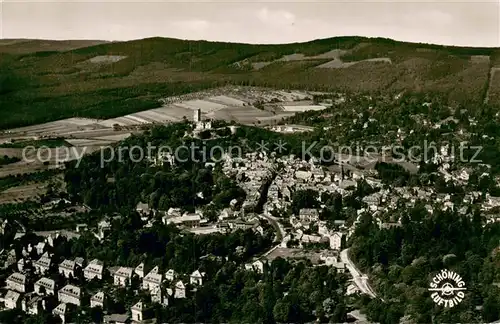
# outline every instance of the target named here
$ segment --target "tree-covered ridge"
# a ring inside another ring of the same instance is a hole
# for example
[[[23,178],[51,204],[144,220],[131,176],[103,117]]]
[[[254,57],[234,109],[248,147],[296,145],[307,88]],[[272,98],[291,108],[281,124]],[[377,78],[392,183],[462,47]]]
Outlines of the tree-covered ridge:
[[[423,92],[437,92],[448,102],[482,102],[489,86],[491,68],[498,65],[500,54],[497,48],[467,48],[398,42],[390,39],[357,37],[337,37],[301,43],[274,45],[258,45],[158,38],[107,43],[66,51],[38,52],[19,54],[14,51],[2,52],[2,48],[23,46],[27,44],[0,46],[0,105],[4,106],[0,127],[7,128],[50,121],[70,117],[111,118],[157,107],[159,98],[183,94],[224,85],[249,85],[316,90],[346,90],[364,92],[390,92],[408,90]],[[392,63],[376,62],[363,62],[344,68],[316,68],[331,58],[311,58],[334,50],[341,51],[340,59],[355,63],[366,59],[379,58],[389,59]],[[88,63],[91,58],[107,55],[122,56],[121,60],[107,64]],[[497,78],[492,78],[491,98],[494,103],[498,100]],[[303,61],[291,61],[281,60],[284,55],[301,54],[305,56]],[[255,71],[251,63],[273,63]]]
[[[372,320],[383,323],[398,323],[400,318],[404,316],[413,323],[434,322],[487,322],[497,320],[499,315],[498,308],[499,303],[497,283],[499,278],[498,265],[498,244],[500,237],[500,228],[497,222],[484,227],[484,220],[477,211],[463,216],[456,213],[438,211],[431,215],[420,206],[402,212],[401,226],[388,229],[380,229],[369,215],[364,216],[351,242],[351,252],[359,266],[369,271],[371,280],[383,300],[373,300],[367,303],[365,309]],[[467,286],[466,299],[448,311],[434,304],[427,289],[434,275],[442,269],[450,269],[460,274]]]

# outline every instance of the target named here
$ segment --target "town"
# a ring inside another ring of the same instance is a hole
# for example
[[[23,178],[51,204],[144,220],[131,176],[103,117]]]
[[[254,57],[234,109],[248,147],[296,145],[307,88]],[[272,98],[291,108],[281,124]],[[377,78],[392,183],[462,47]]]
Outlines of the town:
[[[373,299],[377,296],[366,275],[360,272],[350,257],[346,243],[353,234],[365,215],[371,215],[380,228],[400,227],[403,219],[394,217],[402,206],[408,209],[420,206],[428,213],[452,210],[464,215],[470,212],[470,206],[478,202],[485,213],[500,206],[500,199],[477,191],[467,192],[462,200],[452,193],[444,193],[428,188],[424,190],[417,186],[395,186],[386,182],[377,168],[361,168],[344,161],[326,167],[314,159],[304,160],[293,155],[278,156],[274,153],[262,150],[236,157],[225,154],[220,165],[223,173],[245,191],[245,199],[241,204],[235,199],[212,220],[205,217],[202,210],[186,211],[179,208],[158,211],[142,201],[135,207],[144,228],[175,226],[183,231],[199,235],[218,233],[224,234],[239,230],[251,230],[262,237],[265,233],[264,224],[270,225],[274,233],[273,247],[241,265],[244,270],[262,274],[269,263],[276,258],[291,260],[309,260],[313,266],[325,265],[350,277],[346,295],[366,294]],[[83,233],[91,233],[99,240],[105,240],[113,229],[111,217],[100,220],[94,229],[85,224],[78,224],[74,230],[64,229],[48,233],[36,232],[28,240],[24,240],[27,230],[4,219],[1,228],[2,235],[15,229],[15,243],[11,247],[0,252],[4,260],[5,284],[2,301],[4,309],[19,309],[31,315],[50,312],[64,323],[72,323],[79,308],[83,306],[104,310],[103,323],[155,323],[152,305],[168,308],[172,300],[184,299],[210,280],[201,268],[189,273],[179,273],[177,269],[163,269],[158,266],[150,267],[142,262],[133,267],[116,264],[104,264],[100,259],[86,260],[82,257],[62,258],[59,245],[63,236],[67,239],[77,238]],[[436,173],[449,185],[466,183],[473,171],[469,168],[449,170],[454,158],[445,145],[433,159],[439,167]],[[134,292],[133,303],[126,308],[121,304],[122,313],[110,313],[109,301],[118,288]],[[176,164],[175,158],[168,154],[156,157],[150,161],[152,167]],[[198,110],[195,116],[194,133],[211,128],[210,122],[202,122]],[[479,179],[488,177],[489,165],[480,165],[481,172]],[[353,321],[366,319],[358,312],[348,314]],[[349,216],[337,219],[330,214]],[[494,222],[499,219],[491,216],[487,222]],[[354,203],[347,203],[354,197],[360,198]],[[205,165],[216,167],[213,162]],[[21,247],[20,242],[29,242]]]

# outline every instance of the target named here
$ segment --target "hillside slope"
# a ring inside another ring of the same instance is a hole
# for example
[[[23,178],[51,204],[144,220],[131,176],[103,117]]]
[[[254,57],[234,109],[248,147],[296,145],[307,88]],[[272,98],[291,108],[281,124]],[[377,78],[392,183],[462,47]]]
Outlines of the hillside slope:
[[[337,37],[302,43],[275,45],[257,45],[158,38],[153,38],[123,42],[104,43],[83,47],[72,41],[63,43],[48,41],[11,42],[0,46],[0,126],[3,129],[75,116],[99,118],[110,118],[158,106],[158,98],[229,84],[239,84],[315,90],[380,91],[398,92],[403,90],[439,93],[451,103],[483,102],[487,93],[491,104],[498,104],[500,90],[496,77],[492,79],[490,72],[495,67],[500,67],[500,48],[464,48],[399,42],[387,39],[355,37]],[[36,46],[40,44],[56,44],[49,46]]]

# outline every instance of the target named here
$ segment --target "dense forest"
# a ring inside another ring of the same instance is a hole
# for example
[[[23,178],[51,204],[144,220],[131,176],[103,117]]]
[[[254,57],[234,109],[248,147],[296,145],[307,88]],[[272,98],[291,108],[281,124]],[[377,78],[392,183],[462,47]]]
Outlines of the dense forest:
[[[398,323],[401,317],[406,316],[410,323],[451,322],[488,322],[496,320],[500,317],[499,308],[500,302],[498,298],[499,292],[497,285],[500,275],[498,270],[499,256],[500,225],[496,223],[484,227],[482,219],[478,211],[470,215],[464,216],[451,212],[439,211],[429,216],[422,205],[403,212],[402,226],[388,229],[380,229],[369,215],[364,216],[351,242],[351,252],[358,265],[369,272],[371,281],[383,300],[375,299],[368,302],[365,309],[372,320],[383,323]],[[451,269],[460,274],[466,283],[467,291],[465,300],[457,306],[448,310],[434,304],[427,288],[434,275],[442,269]]]

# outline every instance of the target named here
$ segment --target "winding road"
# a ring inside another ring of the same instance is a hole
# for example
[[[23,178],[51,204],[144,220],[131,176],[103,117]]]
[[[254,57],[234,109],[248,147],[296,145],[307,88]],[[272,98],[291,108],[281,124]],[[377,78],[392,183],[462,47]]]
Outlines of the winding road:
[[[284,228],[282,226],[274,217],[265,213],[263,214],[259,214],[258,217],[266,220],[271,224],[274,229],[276,233],[276,237],[275,239],[278,243],[278,244],[274,246],[269,250],[261,256],[265,257],[271,253],[276,249],[280,247],[283,241],[285,234]]]
[[[348,270],[353,278],[354,282],[361,292],[368,295],[373,298],[376,298],[377,296],[373,289],[368,282],[368,277],[364,274],[359,271],[354,263],[349,256],[349,249],[343,249],[340,254],[341,260],[345,263]]]
[[[278,222],[278,218],[275,217],[268,214],[269,213],[264,212],[264,213],[259,215],[259,217],[266,219],[274,228],[276,232],[277,236],[277,241],[282,242],[282,241],[286,234],[282,224]]]

